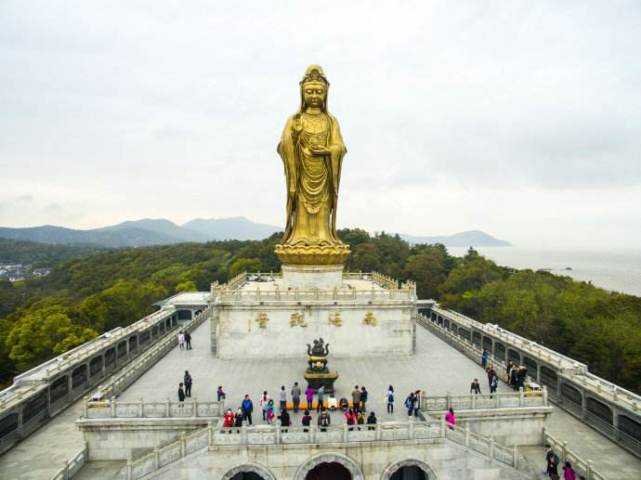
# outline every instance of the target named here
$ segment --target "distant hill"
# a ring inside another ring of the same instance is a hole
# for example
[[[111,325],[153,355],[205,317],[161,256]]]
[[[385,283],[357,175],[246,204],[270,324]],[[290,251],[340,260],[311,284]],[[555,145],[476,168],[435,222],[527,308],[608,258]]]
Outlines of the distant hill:
[[[477,230],[472,230],[458,233],[447,236],[416,236],[401,234],[400,236],[409,243],[416,244],[420,243],[429,244],[440,243],[449,247],[469,247],[512,246],[509,242],[498,239],[484,232]]]
[[[123,222],[115,225],[93,229],[83,230],[47,225],[35,227],[19,228],[0,227],[0,238],[60,245],[96,245],[104,247],[136,247],[172,244],[186,242],[200,242],[231,239],[244,240],[256,240],[265,238],[282,229],[281,227],[255,223],[243,217],[235,217],[224,219],[195,219],[182,226],[165,219],[146,219]]]
[[[104,251],[104,248],[96,245],[86,246],[54,245],[25,241],[0,238],[0,263],[32,264],[36,267],[52,267],[59,263],[75,258],[88,256],[98,252]]]

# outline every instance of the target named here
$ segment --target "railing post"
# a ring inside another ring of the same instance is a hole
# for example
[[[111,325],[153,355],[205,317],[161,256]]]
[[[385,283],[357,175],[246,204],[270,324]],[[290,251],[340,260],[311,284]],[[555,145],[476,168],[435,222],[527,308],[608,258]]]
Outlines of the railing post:
[[[495,441],[493,437],[490,438],[489,451],[489,456],[491,461],[494,461],[495,445]]]
[[[310,437],[311,443],[316,443],[316,428],[315,424],[312,423],[310,426]]]
[[[198,406],[197,397],[194,397],[193,405],[193,409],[192,416],[196,417],[200,416],[198,414]]]
[[[182,458],[186,456],[186,441],[185,434],[182,434],[180,439],[180,443],[181,457]]]
[[[518,467],[518,450],[516,445],[514,445],[512,451],[512,465],[515,469],[516,468]]]
[[[275,440],[276,444],[280,444],[281,442],[281,431],[280,426],[276,425],[276,426],[272,428],[275,428]]]
[[[131,458],[128,458],[126,466],[127,476],[127,480],[133,480],[133,467],[132,463]]]
[[[378,442],[379,441],[382,439],[382,432],[380,423],[377,423],[375,429],[375,438]]]
[[[88,396],[84,398],[84,418],[88,418]]]
[[[343,439],[344,443],[347,443],[348,439],[348,428],[347,424],[344,424],[343,427]]]
[[[65,463],[65,466],[63,472],[63,476],[64,480],[68,480],[70,479],[69,470],[69,463],[68,459]]]
[[[208,423],[208,445],[209,447],[213,446],[213,421],[210,420]]]
[[[248,436],[247,427],[244,423],[241,427],[241,443],[244,444],[248,444]]]
[[[155,470],[158,470],[160,467],[160,457],[159,448],[157,447],[155,448],[154,449],[154,466]]]
[[[110,410],[111,418],[116,418],[116,413],[117,409],[116,408],[116,400],[117,399],[113,398],[110,405]]]
[[[476,408],[476,394],[472,393],[470,394],[471,398],[471,404],[472,410],[475,410]]]
[[[447,437],[446,436],[447,427],[445,417],[443,416],[442,415],[440,419],[441,437],[443,438]]]
[[[414,439],[415,437],[415,431],[414,418],[413,416],[409,418],[409,422],[408,429],[409,439]]]
[[[468,448],[469,448],[470,444],[470,432],[469,427],[465,429],[465,447]]]
[[[168,419],[171,415],[171,402],[169,398],[167,398],[166,405],[166,416]]]
[[[525,402],[524,392],[523,387],[520,387],[519,390],[519,407],[523,407]]]
[[[139,403],[139,416],[140,418],[144,418],[144,402],[142,398],[140,398]]]
[[[586,480],[591,480],[592,476],[592,462],[591,460],[587,460],[586,465]]]
[[[543,386],[543,406],[548,406],[548,393],[547,386]]]
[[[563,441],[562,443],[561,450],[561,463],[565,463],[565,462],[567,459],[567,450],[568,452],[567,446],[568,442],[567,441]]]

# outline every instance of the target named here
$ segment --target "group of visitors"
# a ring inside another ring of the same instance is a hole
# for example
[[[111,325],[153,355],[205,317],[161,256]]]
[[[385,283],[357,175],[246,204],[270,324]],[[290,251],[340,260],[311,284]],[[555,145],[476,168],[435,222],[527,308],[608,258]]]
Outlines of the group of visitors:
[[[560,478],[558,468],[560,462],[560,458],[553,450],[550,445],[546,445],[547,450],[545,455],[546,465],[546,470],[545,472],[551,480],[559,480]],[[584,480],[586,479],[582,476],[577,477],[576,472],[569,461],[565,461],[563,467],[563,479],[566,480]]]
[[[508,380],[510,385],[516,390],[523,388],[527,374],[527,367],[523,366],[519,366],[515,364],[511,361],[508,361],[506,368],[506,372],[508,376]]]
[[[420,409],[421,394],[421,390],[416,390],[415,392],[411,392],[406,398],[404,403],[407,413],[409,417],[413,416],[417,416]]]
[[[184,349],[189,350],[193,349],[192,348],[191,343],[192,338],[189,332],[185,331],[180,331],[177,336],[178,343],[179,349],[184,350]]]
[[[189,372],[185,370],[183,381],[179,383],[178,395],[178,399],[181,403],[185,401],[186,397],[191,397],[192,387],[193,381],[192,377]]]

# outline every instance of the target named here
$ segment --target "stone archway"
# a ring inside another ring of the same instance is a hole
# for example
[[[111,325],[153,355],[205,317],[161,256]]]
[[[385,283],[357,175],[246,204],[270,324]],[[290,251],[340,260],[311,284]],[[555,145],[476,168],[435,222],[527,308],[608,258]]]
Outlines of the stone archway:
[[[420,460],[414,459],[407,459],[400,461],[396,462],[388,466],[384,471],[381,477],[381,480],[392,480],[393,475],[406,467],[415,467],[421,470],[425,475],[425,480],[436,480],[437,477],[431,468],[424,462]]]
[[[338,464],[346,469],[351,476],[351,480],[364,480],[364,477],[358,465],[353,460],[346,456],[336,453],[331,453],[329,454],[323,454],[313,457],[301,465],[294,476],[294,480],[307,480],[308,475],[317,467],[321,466],[323,464]]]
[[[260,465],[256,464],[246,464],[242,464],[232,468],[223,475],[222,480],[236,480],[240,475],[242,479],[242,474],[248,474],[255,478],[251,480],[256,480],[256,476],[257,477],[262,480],[276,480],[275,476],[268,470]]]

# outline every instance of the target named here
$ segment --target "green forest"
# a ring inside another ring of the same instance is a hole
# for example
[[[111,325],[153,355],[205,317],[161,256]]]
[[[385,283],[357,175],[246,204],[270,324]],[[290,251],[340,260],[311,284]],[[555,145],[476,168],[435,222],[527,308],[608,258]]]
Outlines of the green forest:
[[[454,309],[482,322],[494,323],[588,364],[591,371],[637,393],[641,393],[641,298],[607,291],[586,283],[545,272],[513,269],[499,266],[471,249],[463,258],[451,256],[443,245],[410,245],[398,237],[383,233],[372,236],[360,229],[346,229],[339,232],[341,238],[351,246],[352,252],[346,264],[348,271],[377,271],[401,280],[413,280],[417,285],[419,298],[435,298],[445,307]],[[212,281],[222,282],[242,271],[279,271],[280,263],[273,250],[281,235],[276,234],[262,241],[228,241],[84,252],[79,257],[57,262],[47,277],[13,283],[0,281],[0,378],[5,386],[17,374],[115,327],[128,325],[154,310],[153,303],[181,291],[208,290]]]

